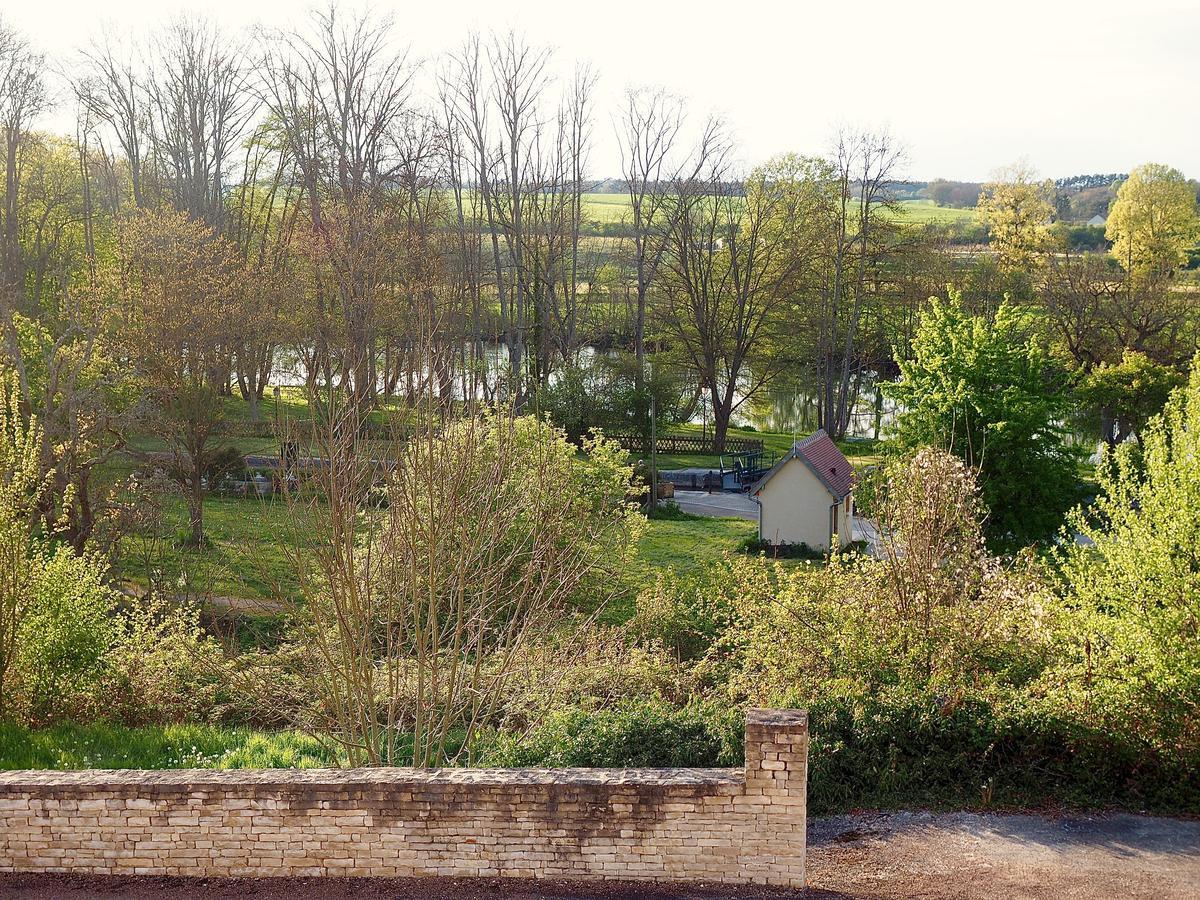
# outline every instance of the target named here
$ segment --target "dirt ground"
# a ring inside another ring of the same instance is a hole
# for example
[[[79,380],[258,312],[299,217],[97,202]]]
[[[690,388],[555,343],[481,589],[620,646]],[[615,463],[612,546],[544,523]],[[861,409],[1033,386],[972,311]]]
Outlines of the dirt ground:
[[[899,813],[837,817],[812,821],[809,831],[808,881],[813,898],[929,898],[957,900],[992,898],[1070,900],[1125,898],[1200,899],[1200,821],[1127,815],[1061,816]]]
[[[1195,900],[1200,897],[1200,821],[1125,815],[1065,816],[899,813],[844,816],[812,821],[809,836],[809,888],[803,896],[812,900],[891,900],[895,898],[1050,900],[1092,900],[1127,898]],[[216,900],[460,900],[553,900],[578,897],[604,900],[716,900],[720,898],[796,898],[793,892],[702,886],[654,886],[620,883],[593,885],[515,881],[443,880],[95,878],[76,876],[9,876],[0,876],[0,898],[83,900],[87,898],[152,898]]]

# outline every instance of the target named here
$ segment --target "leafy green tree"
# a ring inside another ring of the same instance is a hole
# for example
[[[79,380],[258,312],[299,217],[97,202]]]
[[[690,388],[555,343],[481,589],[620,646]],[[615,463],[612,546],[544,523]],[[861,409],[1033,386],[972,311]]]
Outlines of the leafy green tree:
[[[1018,164],[998,172],[994,181],[983,185],[977,208],[988,228],[990,244],[1004,267],[1012,269],[1028,269],[1038,253],[1045,249],[1047,241],[1047,227],[1054,212],[1054,186],[1052,181],[1038,181],[1034,172],[1025,165]]]
[[[1074,454],[1067,446],[1061,422],[1066,411],[1065,397],[1056,386],[1046,355],[1026,335],[1018,311],[1006,301],[991,318],[969,314],[954,291],[947,302],[933,297],[920,319],[908,359],[899,358],[900,379],[886,390],[902,408],[895,426],[894,442],[905,451],[929,445],[951,451],[978,473],[982,497],[990,512],[987,528],[990,541],[997,546],[1012,546],[1048,535],[1062,522],[1062,515],[1075,496]]]
[[[1153,280],[1166,276],[1186,261],[1186,253],[1200,235],[1200,224],[1197,219],[1196,194],[1179,170],[1161,164],[1149,163],[1134,169],[1120,186],[1108,217],[1106,235],[1112,243],[1112,255],[1135,280]]]
[[[1076,510],[1067,525],[1088,540],[1065,543],[1061,558],[1065,592],[1078,611],[1084,632],[1073,666],[1076,678],[1071,681],[1091,714],[1121,717],[1123,725],[1161,748],[1200,750],[1200,561],[1200,360],[1193,367],[1188,384],[1173,393],[1160,417],[1153,418],[1142,436],[1142,447],[1126,442],[1110,453],[1098,470],[1100,491],[1093,510]]]
[[[12,705],[11,677],[21,650],[24,622],[34,604],[32,597],[36,594],[34,572],[29,560],[39,551],[38,507],[48,488],[48,479],[42,474],[40,464],[43,442],[43,433],[36,419],[27,419],[21,414],[19,380],[14,373],[0,383],[0,720],[9,715]]]
[[[1105,440],[1112,446],[1132,436],[1141,441],[1141,433],[1148,420],[1162,410],[1172,390],[1180,385],[1182,378],[1173,367],[1157,363],[1143,352],[1126,349],[1119,363],[1111,364],[1102,362],[1085,377],[1078,390],[1079,397],[1086,404],[1100,410]]]

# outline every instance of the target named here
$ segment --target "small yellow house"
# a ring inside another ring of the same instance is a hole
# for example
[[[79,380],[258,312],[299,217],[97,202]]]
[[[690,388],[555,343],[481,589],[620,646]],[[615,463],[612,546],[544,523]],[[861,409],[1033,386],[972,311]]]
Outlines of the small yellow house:
[[[852,494],[854,479],[853,467],[824,430],[819,430],[798,443],[751,488],[750,495],[759,505],[759,540],[772,544],[805,544],[814,550],[828,551],[836,534],[841,548],[854,541],[854,512]]]

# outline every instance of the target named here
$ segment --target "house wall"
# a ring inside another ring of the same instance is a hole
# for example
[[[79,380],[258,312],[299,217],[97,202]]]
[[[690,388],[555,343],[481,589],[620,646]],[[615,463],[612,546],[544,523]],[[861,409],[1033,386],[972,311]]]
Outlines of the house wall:
[[[773,544],[788,543],[793,544],[804,543],[816,550],[829,550],[830,509],[834,501],[826,488],[807,465],[802,460],[792,459],[764,484],[758,496],[761,508],[759,538]],[[839,534],[843,547],[853,541],[852,512],[847,518],[844,501],[839,507]]]
[[[793,710],[751,710],[747,716],[745,769],[606,769],[522,770],[443,769],[86,771],[74,772],[23,771],[0,773],[0,871],[204,876],[490,876],[777,884],[799,888],[804,886],[808,730],[806,713]]]

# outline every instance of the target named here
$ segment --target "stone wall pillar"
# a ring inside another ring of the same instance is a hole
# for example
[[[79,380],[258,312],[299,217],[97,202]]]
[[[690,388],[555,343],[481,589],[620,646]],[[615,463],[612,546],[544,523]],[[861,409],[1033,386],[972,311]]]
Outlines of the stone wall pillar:
[[[760,862],[747,859],[746,864],[753,869],[770,863],[774,870],[753,877],[757,881],[803,888],[805,881],[807,774],[809,734],[807,710],[749,709],[746,716],[745,779],[746,802],[759,816],[759,832],[764,838],[753,848]]]

